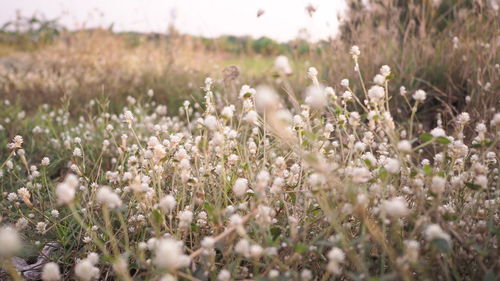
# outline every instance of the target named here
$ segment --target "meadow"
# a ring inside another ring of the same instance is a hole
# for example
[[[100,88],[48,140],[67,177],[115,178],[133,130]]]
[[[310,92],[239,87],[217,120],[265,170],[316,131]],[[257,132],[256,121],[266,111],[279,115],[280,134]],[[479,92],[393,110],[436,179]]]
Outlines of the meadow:
[[[50,21],[31,29],[33,21],[20,19],[29,31],[1,31],[0,37],[0,280],[162,280],[381,280],[498,280],[500,272],[499,225],[500,84],[498,10],[492,1],[390,1],[371,1],[370,9],[359,4],[363,1],[348,1],[351,9],[337,39],[312,43],[299,39],[283,44],[267,40],[226,37],[209,39],[180,34],[173,29],[166,35],[119,33],[106,29],[67,31]]]

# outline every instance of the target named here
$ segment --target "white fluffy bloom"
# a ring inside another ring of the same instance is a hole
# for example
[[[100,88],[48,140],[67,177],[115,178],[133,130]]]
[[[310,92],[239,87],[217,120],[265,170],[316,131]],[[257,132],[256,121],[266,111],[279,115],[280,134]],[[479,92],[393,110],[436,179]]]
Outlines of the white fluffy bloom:
[[[386,163],[384,166],[384,167],[389,173],[394,174],[399,172],[400,168],[400,164],[399,160],[391,158],[389,159],[387,159]]]
[[[176,201],[173,195],[166,195],[160,200],[159,205],[160,209],[165,212],[170,212],[174,209],[176,205]]]
[[[345,254],[340,248],[334,247],[327,254],[329,261],[329,262],[327,266],[327,270],[334,274],[340,274],[341,270],[340,264],[345,260]]]
[[[353,45],[350,50],[350,54],[353,56],[354,56],[358,57],[360,54],[360,50],[358,46],[354,45]]]
[[[437,224],[432,224],[428,226],[427,226],[424,232],[424,234],[427,240],[430,241],[434,240],[435,239],[443,239],[449,242],[451,241],[450,236],[450,235],[443,231],[443,229]]]
[[[48,157],[44,157],[41,162],[41,165],[44,166],[48,166],[50,163],[50,159]]]
[[[364,183],[368,182],[371,178],[371,174],[369,170],[367,168],[363,167],[355,167],[357,168],[353,168],[351,172],[352,178],[352,180],[356,183]]]
[[[231,275],[229,271],[225,269],[222,269],[217,276],[217,280],[220,281],[230,281],[231,279]]]
[[[290,66],[288,58],[286,56],[280,55],[275,59],[274,66],[275,68],[279,73],[287,75],[292,73],[292,70]]]
[[[327,105],[327,98],[326,93],[322,87],[320,86],[311,86],[306,89],[306,97],[305,102],[311,106],[313,108],[320,109]]]
[[[99,269],[95,266],[94,267],[95,263],[92,259],[87,258],[78,262],[75,267],[75,274],[79,280],[84,281],[89,281],[95,279],[97,279],[100,273]]]
[[[218,121],[216,117],[212,115],[209,115],[205,117],[204,124],[208,129],[213,131],[218,129]]]
[[[57,281],[61,279],[61,275],[60,272],[59,267],[56,263],[52,262],[51,262],[44,264],[41,277],[43,281]]]
[[[74,198],[76,193],[76,187],[77,189],[79,183],[78,178],[74,175],[72,174],[68,174],[63,182],[58,184],[56,188],[56,194],[58,201],[59,204],[67,204],[73,201]]]
[[[433,193],[439,194],[443,193],[445,191],[446,179],[439,176],[434,176],[432,179],[431,186],[430,188]]]
[[[179,212],[178,216],[179,220],[179,227],[182,228],[186,228],[190,226],[192,222],[193,218],[193,212],[189,210],[186,210]]]
[[[384,84],[386,79],[383,75],[379,74],[378,74],[373,78],[373,82],[378,85],[382,85]]]
[[[277,93],[271,87],[267,86],[259,86],[257,89],[255,99],[256,106],[257,110],[262,111],[266,111],[273,108],[276,108],[279,101],[279,98]]]
[[[348,86],[349,88],[349,80],[347,79],[342,79],[340,83],[341,85],[342,86],[347,88]]]
[[[0,257],[9,257],[13,255],[21,249],[22,243],[20,238],[17,232],[14,228],[8,227],[3,227],[1,228],[0,229]]]
[[[422,90],[421,91],[420,89],[416,91],[413,95],[413,99],[415,99],[417,101],[421,102],[425,100],[426,98],[426,92]]]
[[[380,74],[384,76],[385,77],[389,76],[391,74],[391,70],[389,66],[387,65],[383,65],[380,69]]]
[[[183,245],[181,241],[177,241],[169,238],[165,238],[158,241],[155,250],[155,256],[154,261],[155,265],[163,269],[170,271],[174,271],[181,268],[189,265],[190,261],[190,257],[184,254],[182,249]]]
[[[395,197],[388,200],[384,200],[382,203],[381,209],[384,214],[395,218],[403,217],[407,215],[408,215],[409,211],[406,200],[402,197]]]
[[[248,187],[248,180],[243,178],[238,178],[235,182],[232,189],[236,197],[241,197],[245,195],[247,191]]]
[[[382,102],[383,102],[385,95],[385,91],[383,87],[377,85],[373,85],[368,91],[368,96],[371,102],[378,104]]]
[[[119,207],[122,205],[122,201],[119,196],[108,187],[106,186],[102,186],[97,192],[96,198],[98,202],[107,206],[112,209],[115,208]]]
[[[227,119],[231,119],[233,117],[235,108],[234,105],[232,105],[224,107],[222,111],[221,110],[221,115]]]
[[[446,132],[444,131],[445,130],[439,127],[437,127],[433,129],[430,132],[430,134],[434,137],[446,137]]]
[[[412,146],[410,142],[406,140],[403,140],[399,142],[397,147],[399,151],[400,151],[404,153],[410,153],[412,149]]]
[[[245,115],[244,120],[244,121],[249,123],[252,124],[257,124],[258,122],[258,113],[256,111],[252,110],[251,110]]]

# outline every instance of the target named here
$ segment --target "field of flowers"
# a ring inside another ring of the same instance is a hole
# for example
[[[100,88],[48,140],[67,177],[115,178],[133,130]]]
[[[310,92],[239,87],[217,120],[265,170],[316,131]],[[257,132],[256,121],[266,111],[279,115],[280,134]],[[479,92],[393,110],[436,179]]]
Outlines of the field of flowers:
[[[423,90],[401,87],[397,93],[388,90],[394,73],[385,64],[370,82],[364,81],[358,61],[363,55],[362,49],[354,45],[349,52],[354,70],[360,79],[326,85],[318,79],[318,70],[312,67],[302,70],[310,81],[304,95],[292,91],[287,76],[291,71],[287,56],[277,56],[274,66],[285,92],[263,85],[255,87],[243,85],[231,105],[217,90],[221,82],[208,78],[200,84],[204,100],[186,100],[176,112],[167,112],[167,106],[154,102],[154,88],[138,98],[128,97],[126,106],[116,115],[109,110],[109,102],[93,99],[86,104],[67,103],[57,108],[43,104],[29,116],[17,105],[3,99],[0,106],[1,127],[0,183],[0,260],[3,268],[0,279],[11,280],[221,280],[496,280],[499,266],[499,169],[500,113],[494,113],[489,120],[473,121],[467,112],[458,113],[447,125],[438,116],[434,128],[425,131],[416,113],[429,95]],[[410,114],[407,120],[395,121],[389,101],[394,97],[401,97]],[[70,107],[80,107],[80,116],[70,115]],[[353,88],[362,91],[362,96],[355,95]]]

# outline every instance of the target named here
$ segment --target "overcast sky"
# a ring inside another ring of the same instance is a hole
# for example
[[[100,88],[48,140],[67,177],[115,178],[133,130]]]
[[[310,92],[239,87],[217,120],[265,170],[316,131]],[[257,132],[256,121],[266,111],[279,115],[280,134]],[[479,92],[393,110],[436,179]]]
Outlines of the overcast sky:
[[[25,16],[30,16],[36,13],[49,19],[59,17],[64,25],[71,28],[100,26],[106,27],[113,23],[116,30],[122,31],[165,32],[169,23],[174,23],[179,30],[186,33],[211,37],[224,34],[261,36],[265,35],[280,41],[285,41],[295,38],[300,30],[305,28],[311,36],[311,40],[324,39],[335,35],[338,25],[337,17],[345,7],[343,0],[65,0],[0,0],[0,25],[14,18],[18,10]],[[317,10],[311,18],[305,9],[311,3]],[[257,12],[260,8],[266,12],[261,17],[257,18]]]

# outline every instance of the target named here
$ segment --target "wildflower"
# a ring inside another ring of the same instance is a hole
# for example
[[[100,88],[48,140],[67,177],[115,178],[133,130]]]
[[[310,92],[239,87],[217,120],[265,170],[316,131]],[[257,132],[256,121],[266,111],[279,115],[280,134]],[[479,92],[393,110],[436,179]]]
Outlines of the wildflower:
[[[467,124],[470,120],[470,116],[469,113],[465,112],[462,112],[458,117],[457,119],[460,124],[463,125]]]
[[[348,88],[349,86],[349,80],[347,79],[342,79],[340,83],[341,85],[342,86]]]
[[[277,109],[277,103],[279,102],[279,98],[276,92],[271,88],[267,86],[259,86],[257,89],[255,99],[256,107],[258,111],[263,112],[273,109]]]
[[[73,151],[73,156],[77,157],[81,157],[82,156],[82,152],[81,152],[80,148],[75,148]]]
[[[399,90],[400,95],[402,96],[406,96],[407,92],[406,88],[404,87],[406,86],[401,86]]]
[[[306,97],[305,102],[311,106],[312,108],[319,109],[323,108],[327,103],[327,98],[325,92],[323,88],[319,86],[311,86],[306,89]]]
[[[380,69],[380,74],[384,76],[384,78],[388,77],[391,73],[391,70],[389,66],[387,65],[383,65]]]
[[[134,122],[135,118],[132,112],[128,110],[126,110],[123,115],[123,118],[124,122],[128,123],[129,125],[129,126]]]
[[[5,226],[0,228],[0,245],[2,245],[0,248],[0,257],[10,257],[15,254],[21,249],[22,245],[22,243],[16,230],[10,227]]]
[[[59,204],[67,204],[71,202],[74,198],[79,182],[78,183],[78,179],[76,176],[72,174],[68,174],[63,182],[58,184],[56,188],[56,195],[58,199]]]
[[[204,123],[207,128],[212,131],[213,131],[217,130],[218,126],[218,122],[216,117],[212,115],[207,115],[209,116],[205,117]]]
[[[176,205],[176,201],[173,195],[167,195],[160,200],[159,205],[160,209],[164,212],[170,212],[174,209]]]
[[[373,81],[376,84],[381,86],[385,83],[386,79],[383,75],[379,74],[378,74],[374,76]]]
[[[189,265],[190,261],[190,257],[184,254],[182,248],[183,246],[181,241],[177,241],[169,238],[165,238],[158,241],[158,242],[155,248],[155,254],[154,261],[155,265],[159,267],[168,271],[172,272],[176,270]]]
[[[274,66],[277,72],[281,74],[288,75],[292,73],[292,70],[290,66],[288,58],[286,56],[280,55],[275,59]]]
[[[59,211],[54,209],[54,210],[51,211],[51,215],[52,217],[57,218],[59,217]]]
[[[399,151],[400,151],[404,153],[410,153],[412,149],[412,146],[410,142],[406,140],[403,140],[399,142],[397,147]]]
[[[94,266],[96,263],[94,259],[90,258],[87,257],[87,258],[80,261],[76,264],[75,269],[75,276],[82,281],[89,281],[98,278],[100,271],[97,267]]]
[[[245,195],[247,191],[248,187],[248,180],[243,178],[238,178],[235,182],[233,186],[233,191],[236,197],[241,197]]]
[[[423,102],[426,98],[426,92],[422,90],[417,90],[413,95],[413,99],[414,99],[418,102]]]
[[[395,197],[388,200],[383,200],[381,208],[383,213],[386,215],[396,218],[407,216],[409,212],[406,200],[402,197]]]
[[[433,193],[439,194],[443,193],[445,191],[446,179],[439,176],[434,176],[432,179],[431,186],[430,188]]]
[[[255,96],[256,92],[256,90],[252,88],[248,85],[243,85],[240,91],[239,96],[239,97],[243,99],[247,99]]]
[[[355,167],[357,168],[353,168],[351,173],[353,181],[356,183],[365,183],[369,181],[371,177],[371,173],[370,172],[367,168],[363,167]]]
[[[234,105],[232,105],[224,107],[222,111],[221,110],[221,115],[227,119],[231,119],[233,117],[235,108]]]
[[[388,159],[384,167],[389,173],[394,174],[399,172],[400,168],[400,164],[398,160],[390,158],[391,159]]]
[[[24,141],[22,136],[18,135],[16,135],[13,139],[12,143],[9,144],[9,148],[12,149],[16,149],[21,148]]]
[[[340,249],[336,247],[333,247],[328,253],[327,258],[328,256],[329,262],[327,266],[327,270],[334,274],[340,274],[341,270],[340,264],[344,262],[345,258],[345,253]]]
[[[179,212],[178,216],[179,220],[179,227],[182,228],[186,228],[190,226],[192,222],[193,218],[193,213],[189,210],[186,210]]]
[[[450,243],[451,240],[450,235],[443,231],[443,229],[437,224],[431,224],[425,229],[424,234],[426,238],[428,241],[432,241],[436,239],[443,239]]]
[[[430,133],[432,136],[437,138],[438,137],[446,137],[446,133],[442,128],[438,127],[435,128],[430,131]]]
[[[56,263],[52,262],[51,262],[44,264],[41,276],[41,279],[44,281],[57,281],[61,279],[61,275],[60,272],[59,267]]]
[[[41,165],[44,166],[48,166],[50,163],[50,159],[48,157],[44,157],[41,162]]]
[[[376,85],[374,86],[372,86],[368,91],[368,96],[370,99],[370,101],[376,104],[379,104],[383,102],[385,95],[385,91],[383,87]]]
[[[252,110],[251,110],[245,115],[244,120],[244,121],[249,123],[252,124],[257,124],[258,122],[258,115],[256,111]]]
[[[225,269],[222,269],[217,276],[217,280],[220,281],[230,281],[231,279],[231,275],[229,271]]]
[[[119,196],[108,187],[106,186],[102,186],[97,192],[96,198],[98,202],[107,206],[107,207],[112,209],[120,207],[122,205],[122,201]]]
[[[358,46],[357,45],[353,45],[350,50],[351,57],[352,56],[356,58],[360,56],[360,50]]]
[[[37,232],[41,234],[45,234],[46,230],[46,228],[47,224],[44,222],[38,222],[36,226],[36,228]]]

